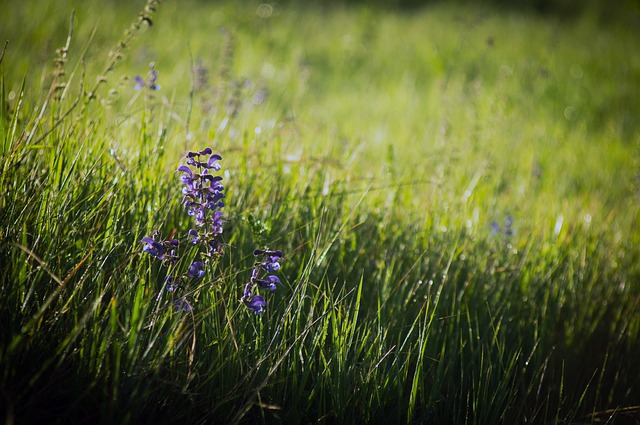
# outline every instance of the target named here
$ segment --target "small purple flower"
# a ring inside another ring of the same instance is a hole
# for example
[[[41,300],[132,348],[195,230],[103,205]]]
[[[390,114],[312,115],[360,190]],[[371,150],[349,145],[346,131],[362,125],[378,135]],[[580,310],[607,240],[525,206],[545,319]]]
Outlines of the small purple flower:
[[[166,290],[169,292],[174,292],[177,287],[177,286],[174,282],[175,280],[173,276],[167,275],[165,279]]]
[[[149,74],[149,88],[152,90],[158,90],[160,89],[160,85],[156,83],[158,75],[158,71],[154,69],[152,69]]]
[[[158,75],[158,71],[154,69],[156,63],[152,62],[149,65],[150,68],[148,80],[148,85],[145,81],[141,76],[137,76],[134,78],[136,82],[135,90],[140,90],[147,87],[151,90],[156,91],[160,89],[160,85],[157,82]]]
[[[280,265],[279,261],[281,260],[283,255],[281,251],[278,250],[274,251],[268,251],[256,250],[253,255],[265,255],[266,257],[262,265],[263,269],[268,272],[272,272],[280,270]]]
[[[211,258],[212,257],[216,255],[220,255],[222,252],[222,248],[223,246],[218,239],[212,239],[207,242],[207,246],[208,254]]]
[[[174,300],[174,308],[178,311],[189,312],[193,309],[191,305],[187,300],[186,297],[175,297]]]
[[[245,305],[252,311],[257,315],[262,314],[266,308],[266,303],[265,298],[259,295],[256,295],[251,297],[249,301],[245,301]]]
[[[250,310],[259,315],[266,307],[266,301],[262,296],[256,295],[252,297],[251,291],[254,286],[258,286],[271,291],[275,291],[281,282],[277,276],[273,275],[269,275],[264,278],[259,277],[265,271],[270,272],[274,272],[280,269],[280,262],[283,257],[282,251],[276,250],[275,251],[256,249],[254,255],[263,257],[262,262],[256,262],[252,271],[250,282],[245,285],[244,293],[241,300]]]
[[[498,222],[494,221],[490,223],[492,229],[491,231],[491,235],[495,235],[501,233],[508,237],[513,235],[514,231],[512,227],[514,222],[514,218],[510,215],[505,218],[504,229],[502,229]]]
[[[137,83],[134,88],[136,89],[134,90],[139,90],[146,86],[143,78],[139,76],[137,76],[136,75],[135,80]]]
[[[164,244],[156,241],[150,237],[145,237],[141,239],[141,242],[145,244],[142,249],[153,257],[157,258],[161,260],[164,258],[165,250]]]
[[[214,236],[218,236],[222,234],[223,232],[223,217],[224,219],[222,212],[218,211],[215,211],[213,215],[212,221],[211,224],[211,230],[214,235]]]
[[[274,275],[269,275],[266,279],[262,280],[256,280],[256,283],[259,285],[263,288],[269,289],[271,291],[275,291],[277,288],[276,284],[280,284],[281,283],[278,277]]]
[[[157,258],[164,261],[172,261],[178,258],[176,254],[175,249],[179,244],[178,240],[174,239],[167,241],[156,241],[155,239],[157,236],[157,232],[155,232],[153,237],[145,237],[141,239],[141,242],[145,244],[142,249],[153,257]],[[168,254],[165,251],[170,250]]]
[[[187,272],[186,276],[190,278],[201,278],[205,275],[204,269],[204,265],[203,263],[199,261],[194,261],[190,267],[188,272]]]
[[[513,225],[514,220],[512,216],[507,216],[507,218],[505,220],[505,234],[509,236],[511,236],[513,233],[512,225]]]
[[[191,243],[194,244],[194,245],[199,243],[200,241],[200,237],[198,233],[195,229],[190,229],[188,233],[188,234],[191,239]]]
[[[179,167],[177,171],[180,171],[186,174],[180,177],[181,180],[183,184],[184,184],[189,188],[193,189],[193,178],[194,178],[192,170],[187,166],[183,166],[185,165]]]

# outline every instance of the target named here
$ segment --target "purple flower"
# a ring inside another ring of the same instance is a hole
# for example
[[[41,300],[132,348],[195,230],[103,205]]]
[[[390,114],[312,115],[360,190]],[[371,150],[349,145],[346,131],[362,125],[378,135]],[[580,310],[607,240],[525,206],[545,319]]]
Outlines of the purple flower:
[[[158,71],[154,69],[156,63],[152,62],[149,65],[150,68],[148,80],[148,85],[145,81],[141,76],[137,76],[134,78],[137,84],[134,86],[135,90],[140,90],[147,87],[151,90],[156,91],[160,89],[160,85],[157,82],[158,75]]]
[[[270,290],[271,291],[275,291],[277,287],[276,284],[280,284],[281,283],[278,277],[274,275],[269,275],[266,279],[262,280],[256,280],[256,283],[262,287],[262,288],[266,288]]]
[[[491,233],[493,235],[497,234],[500,230],[500,226],[499,225],[496,221],[492,221],[490,224],[492,228]]]
[[[222,177],[214,174],[221,169],[220,162],[223,158],[207,147],[199,151],[188,152],[186,156],[186,165],[181,165],[177,169],[182,187],[183,198],[182,203],[188,215],[194,218],[195,228],[189,229],[186,238],[189,244],[197,247],[196,258],[220,256],[222,252],[223,244],[218,238],[223,232],[224,216],[220,209],[224,207],[224,187],[221,183]],[[179,298],[178,294],[189,283],[188,279],[202,279],[205,274],[205,264],[194,259],[186,271],[176,274],[173,267],[178,265],[177,247],[180,245],[177,239],[160,241],[156,232],[150,237],[145,237],[140,241],[144,243],[143,250],[153,256],[162,260],[165,266],[170,265],[170,276],[165,277],[166,290],[175,294],[174,302],[178,310],[191,311],[192,307],[184,296]],[[248,304],[252,310],[258,314],[263,311],[266,304],[263,299],[252,297],[251,290],[256,284],[257,275],[247,286],[242,302]],[[139,88],[146,87],[152,90],[158,89],[157,80],[158,75],[152,64],[147,84],[142,77],[135,77]],[[264,286],[273,290],[278,282],[265,280]]]
[[[495,235],[502,232],[506,236],[512,236],[514,233],[512,226],[514,222],[514,218],[510,215],[505,218],[504,231],[501,227],[496,221],[492,221],[490,224],[492,228],[491,235]]]
[[[256,295],[251,297],[249,301],[245,301],[245,305],[252,311],[257,315],[263,313],[266,308],[266,303],[265,298],[259,295]]]
[[[263,297],[257,295],[252,297],[251,291],[254,286],[258,286],[271,291],[275,291],[281,282],[277,276],[273,275],[269,275],[264,278],[259,277],[264,271],[273,272],[280,269],[280,261],[283,256],[282,251],[277,250],[275,251],[256,249],[254,255],[263,257],[262,262],[256,262],[252,271],[250,282],[246,284],[243,297],[240,299],[246,306],[256,314],[260,314],[266,306],[266,302]]]
[[[200,238],[198,232],[194,229],[190,229],[188,233],[189,237],[191,237],[191,243],[194,244],[194,245],[199,243],[200,242]]]
[[[139,90],[146,86],[143,78],[139,76],[137,76],[136,75],[135,80],[137,83],[134,88],[136,89],[134,90]]]
[[[184,312],[188,312],[192,311],[192,307],[190,303],[187,301],[186,297],[175,297],[174,300],[174,308],[178,311],[182,310]]]
[[[142,249],[153,257],[157,258],[161,260],[164,258],[165,250],[164,244],[156,241],[150,237],[145,237],[141,239],[141,242],[145,244]]]
[[[512,225],[513,225],[514,220],[512,216],[507,216],[507,218],[505,220],[505,234],[509,236],[511,236],[513,233]]]
[[[157,258],[164,261],[172,261],[178,258],[176,254],[175,249],[179,244],[178,240],[174,239],[167,241],[156,241],[154,238],[158,236],[154,233],[154,237],[145,237],[141,239],[141,242],[145,244],[142,249],[153,257]],[[168,255],[165,251],[170,250]]]
[[[181,181],[184,185],[183,189],[184,199],[183,203],[189,215],[195,217],[197,227],[202,227],[209,223],[212,225],[214,239],[222,233],[222,213],[218,210],[224,207],[223,200],[226,196],[222,193],[224,188],[220,182],[223,177],[213,175],[208,172],[212,169],[218,171],[220,167],[217,161],[222,159],[221,155],[213,154],[211,148],[206,148],[200,151],[188,152],[187,157],[187,165],[180,166],[177,171],[182,172]],[[202,156],[210,156],[207,160],[200,161]],[[191,167],[196,167],[201,172],[194,172]]]
[[[205,275],[204,269],[204,265],[202,262],[198,261],[194,261],[190,267],[188,272],[187,272],[186,276],[190,278],[201,278]]]
[[[173,276],[167,275],[165,279],[166,289],[168,292],[172,292],[175,291],[178,285],[174,283],[175,280]]]
[[[262,255],[266,256],[266,257],[262,264],[263,269],[268,272],[272,272],[280,270],[280,265],[279,261],[280,261],[283,255],[281,251],[277,250],[275,251],[271,251],[255,250],[253,255]]]
[[[215,255],[223,253],[222,252],[222,247],[223,245],[216,239],[212,239],[207,242],[207,246],[208,254],[211,257]]]
[[[222,212],[218,211],[215,211],[212,218],[211,225],[211,231],[213,232],[214,236],[218,236],[222,234],[223,232],[223,217],[224,219]]]
[[[156,83],[158,75],[158,71],[154,69],[151,69],[149,75],[149,88],[152,90],[158,90],[160,89],[160,85]]]
[[[223,159],[220,155],[214,154],[209,159],[205,168],[209,169],[213,169],[218,172],[221,168],[220,164],[216,162]]]
[[[191,169],[187,166],[184,166],[184,165],[179,167],[177,171],[181,171],[181,172],[185,173],[185,175],[180,177],[182,178],[181,179],[182,183],[186,185],[187,187],[192,189],[193,181],[193,173]]]
[[[251,291],[253,284],[253,280],[245,285],[243,296],[241,299],[242,302],[244,302],[248,300],[251,296],[252,295]]]

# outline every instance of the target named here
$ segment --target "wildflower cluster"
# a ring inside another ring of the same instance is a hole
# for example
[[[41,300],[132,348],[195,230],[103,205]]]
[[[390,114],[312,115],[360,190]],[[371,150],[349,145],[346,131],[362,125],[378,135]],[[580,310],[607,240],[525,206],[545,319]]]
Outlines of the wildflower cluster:
[[[256,286],[273,291],[277,290],[277,285],[281,283],[278,277],[269,273],[278,271],[280,268],[280,262],[283,257],[282,251],[278,250],[273,251],[256,249],[253,256],[262,257],[261,261],[255,263],[250,280],[245,286],[243,296],[241,300],[249,310],[253,311],[257,315],[261,314],[266,308],[266,301],[264,297],[260,295],[256,295],[252,292]],[[264,277],[262,276],[268,274]]]
[[[206,248],[206,255],[210,257],[220,254],[221,246],[218,238],[223,232],[223,221],[224,217],[220,209],[224,207],[224,187],[220,182],[223,178],[210,173],[220,171],[221,167],[218,161],[222,160],[221,155],[213,154],[210,147],[198,152],[189,152],[186,157],[187,165],[180,166],[177,170],[183,173],[181,180],[184,185],[182,192],[184,196],[183,204],[189,215],[195,218],[195,228],[189,230],[188,234],[192,245],[203,244]],[[191,167],[195,167],[195,174]]]
[[[220,171],[221,156],[213,153],[210,147],[200,151],[190,152],[186,155],[186,164],[179,167],[183,198],[182,204],[188,215],[194,218],[194,227],[188,230],[182,245],[178,239],[161,240],[158,231],[140,240],[144,245],[142,250],[151,256],[162,261],[162,265],[169,268],[163,285],[166,290],[174,294],[174,305],[177,310],[188,312],[192,310],[192,306],[186,295],[182,295],[191,282],[204,278],[207,264],[216,261],[223,254],[221,238],[223,231],[224,216],[221,210],[224,206],[224,188],[221,183],[222,177],[215,174]],[[254,294],[254,288],[258,287],[275,291],[281,280],[272,273],[277,272],[284,255],[281,250],[276,251],[256,249],[253,254],[262,260],[255,262],[250,281],[245,287],[241,301],[251,311],[259,315],[266,309],[266,302],[263,296]],[[182,263],[178,254],[179,248],[188,253],[196,252],[193,260],[185,271],[179,272],[179,267]]]
[[[186,165],[182,165],[178,169],[182,174],[180,179],[183,184],[183,204],[188,214],[195,218],[195,227],[189,230],[187,234],[188,245],[197,246],[198,248],[195,259],[191,263],[187,271],[181,274],[175,273],[180,258],[177,253],[180,244],[179,239],[161,240],[157,231],[150,237],[142,238],[143,250],[153,257],[161,260],[163,265],[169,268],[165,281],[165,287],[167,291],[176,293],[174,300],[176,308],[187,312],[193,309],[186,297],[177,295],[178,291],[183,291],[188,282],[201,279],[205,276],[205,264],[201,259],[205,261],[217,258],[221,254],[222,248],[220,237],[223,232],[223,224],[224,216],[220,210],[224,207],[224,188],[220,182],[223,177],[211,174],[221,169],[219,162],[222,158],[218,154],[213,154],[209,147],[201,151],[189,152],[186,157]]]

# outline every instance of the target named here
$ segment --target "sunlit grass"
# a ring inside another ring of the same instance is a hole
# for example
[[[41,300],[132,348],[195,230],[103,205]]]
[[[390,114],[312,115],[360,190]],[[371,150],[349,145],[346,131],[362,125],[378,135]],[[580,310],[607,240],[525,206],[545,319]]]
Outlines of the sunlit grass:
[[[629,25],[604,25],[589,15],[568,20],[500,10],[436,5],[409,12],[355,7],[311,8],[229,3],[167,2],[146,13],[153,26],[135,16],[144,5],[72,1],[49,8],[16,2],[0,36],[10,41],[1,63],[0,267],[1,369],[4,408],[13,422],[196,423],[315,422],[364,423],[592,423],[638,417],[640,368],[633,360],[640,349],[638,185],[640,62],[634,52],[638,32]],[[182,237],[192,224],[182,207],[178,167],[187,151],[208,147],[221,154],[226,197],[225,254],[201,284],[189,289],[195,309],[187,314],[175,311],[163,285],[163,268],[141,250],[140,239],[155,230]],[[269,296],[267,312],[257,318],[239,302],[253,266],[253,249],[266,246],[285,252],[280,288]],[[151,61],[159,72],[160,91],[134,90],[136,75],[146,78]],[[67,42],[70,48],[59,68],[52,63]],[[196,66],[208,73],[205,86],[199,79]]]

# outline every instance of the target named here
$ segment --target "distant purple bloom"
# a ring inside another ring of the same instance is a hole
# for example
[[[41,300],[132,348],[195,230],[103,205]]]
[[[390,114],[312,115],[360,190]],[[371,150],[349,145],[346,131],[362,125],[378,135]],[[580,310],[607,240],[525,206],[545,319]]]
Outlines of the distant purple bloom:
[[[160,85],[156,83],[158,75],[158,71],[154,69],[153,68],[150,72],[149,77],[149,88],[152,90],[158,90],[160,89]]]
[[[141,77],[136,75],[135,80],[137,83],[135,86],[135,90],[139,90],[143,88],[145,85],[144,79]]]
[[[514,220],[512,216],[507,216],[507,218],[505,220],[505,234],[510,236],[511,235],[513,234],[513,230],[512,227]]]
[[[502,232],[506,236],[511,236],[515,233],[512,227],[514,222],[514,218],[510,215],[505,218],[504,229],[502,229],[498,222],[494,221],[490,223],[492,229],[491,232],[492,236]]]
[[[496,221],[492,221],[490,224],[492,228],[491,234],[493,235],[499,232],[500,231],[500,227],[498,223]]]
[[[157,82],[158,75],[158,71],[154,69],[155,65],[153,61],[149,65],[150,69],[148,79],[148,84],[141,76],[137,76],[134,78],[137,84],[135,86],[135,90],[140,90],[147,87],[151,90],[156,91],[160,89],[160,86]]]

